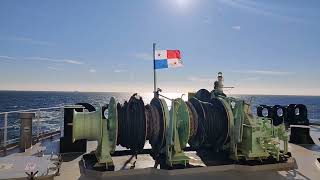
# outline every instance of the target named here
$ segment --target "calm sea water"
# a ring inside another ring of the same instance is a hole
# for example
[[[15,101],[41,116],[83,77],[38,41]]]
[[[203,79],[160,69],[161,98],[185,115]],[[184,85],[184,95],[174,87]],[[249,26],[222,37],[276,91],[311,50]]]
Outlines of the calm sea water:
[[[103,92],[99,93],[87,92],[44,92],[0,91],[0,112],[5,112],[19,110],[38,108],[42,108],[58,106],[62,106],[68,104],[73,104],[81,102],[86,102],[98,107],[107,103],[111,97],[115,97],[119,103],[129,99],[133,93],[121,93]],[[320,97],[310,96],[284,96],[250,95],[229,95],[231,96],[241,98],[246,100],[252,102],[253,110],[255,113],[255,106],[262,104],[274,105],[277,104],[283,105],[294,104],[303,104],[307,105],[308,109],[309,118],[311,122],[320,122]],[[40,130],[60,129],[62,114],[60,110],[56,110],[54,111],[45,111],[41,112],[41,125]],[[9,125],[18,125],[19,121],[18,114],[9,114],[8,118],[9,120]],[[14,126],[9,129],[9,136],[12,138],[16,137],[19,131],[19,126]],[[146,103],[149,103],[152,98],[152,93],[144,93],[139,95],[141,95]],[[165,95],[171,98],[181,97],[181,93],[169,93]],[[0,127],[3,127],[3,115],[0,115]],[[184,96],[185,100],[188,97]]]

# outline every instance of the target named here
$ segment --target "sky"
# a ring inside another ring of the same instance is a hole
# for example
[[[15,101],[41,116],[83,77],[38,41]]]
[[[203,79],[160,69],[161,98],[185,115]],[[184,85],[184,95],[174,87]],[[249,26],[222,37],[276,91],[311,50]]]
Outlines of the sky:
[[[144,0],[74,1],[57,0],[53,1],[32,0],[28,1],[8,0],[0,0],[0,90],[39,90],[50,91],[153,92],[153,84],[152,43],[156,43],[156,49],[180,49],[184,68],[157,70],[157,85],[165,92],[180,92],[193,91],[203,88],[211,89],[219,71],[223,72],[225,86],[232,86],[236,88],[224,90],[228,93],[237,94],[271,94],[294,95],[320,95],[320,34],[320,1],[316,0],[302,1],[298,0]]]

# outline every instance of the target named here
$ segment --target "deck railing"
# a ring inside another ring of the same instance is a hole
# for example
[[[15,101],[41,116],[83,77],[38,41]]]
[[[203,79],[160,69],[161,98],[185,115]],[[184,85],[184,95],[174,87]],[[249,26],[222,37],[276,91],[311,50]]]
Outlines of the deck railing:
[[[320,106],[318,105],[307,105],[308,113],[308,118],[311,124],[315,124],[320,125]]]
[[[58,107],[40,108],[23,110],[3,112],[0,112],[0,151],[6,152],[7,148],[14,144],[18,144],[20,137],[20,126],[21,122],[20,121],[19,114],[25,112],[30,112],[35,113],[35,117],[32,123],[33,128],[32,129],[32,138],[38,141],[47,134],[51,134],[55,132],[61,132],[63,127],[63,105]]]

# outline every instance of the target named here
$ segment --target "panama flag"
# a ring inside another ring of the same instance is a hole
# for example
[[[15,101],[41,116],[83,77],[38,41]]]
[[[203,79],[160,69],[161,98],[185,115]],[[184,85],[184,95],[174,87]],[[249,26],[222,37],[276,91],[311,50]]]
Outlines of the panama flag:
[[[182,67],[183,65],[181,58],[181,55],[179,50],[156,50],[155,53],[155,58],[154,56],[155,63],[155,67],[153,68],[158,69],[171,68]]]

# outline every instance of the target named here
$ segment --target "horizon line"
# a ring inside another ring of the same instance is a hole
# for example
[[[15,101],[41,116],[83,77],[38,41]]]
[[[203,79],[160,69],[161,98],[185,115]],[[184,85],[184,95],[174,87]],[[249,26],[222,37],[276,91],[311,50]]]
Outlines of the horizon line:
[[[4,91],[11,92],[57,92],[76,93],[135,93],[137,92],[123,91],[82,91],[76,90],[72,91],[66,90],[11,90],[1,90],[0,88],[0,92],[6,92]],[[251,93],[253,94],[247,93],[225,93],[228,95],[235,96],[239,95],[242,96],[246,95],[257,96],[307,96],[320,97],[320,95],[316,95],[302,94],[304,95],[298,94],[259,94]],[[186,92],[164,92],[163,94],[173,93],[182,94],[192,92],[197,92],[195,91],[190,91]],[[148,93],[153,94],[153,92],[148,92],[144,91],[139,93]]]

